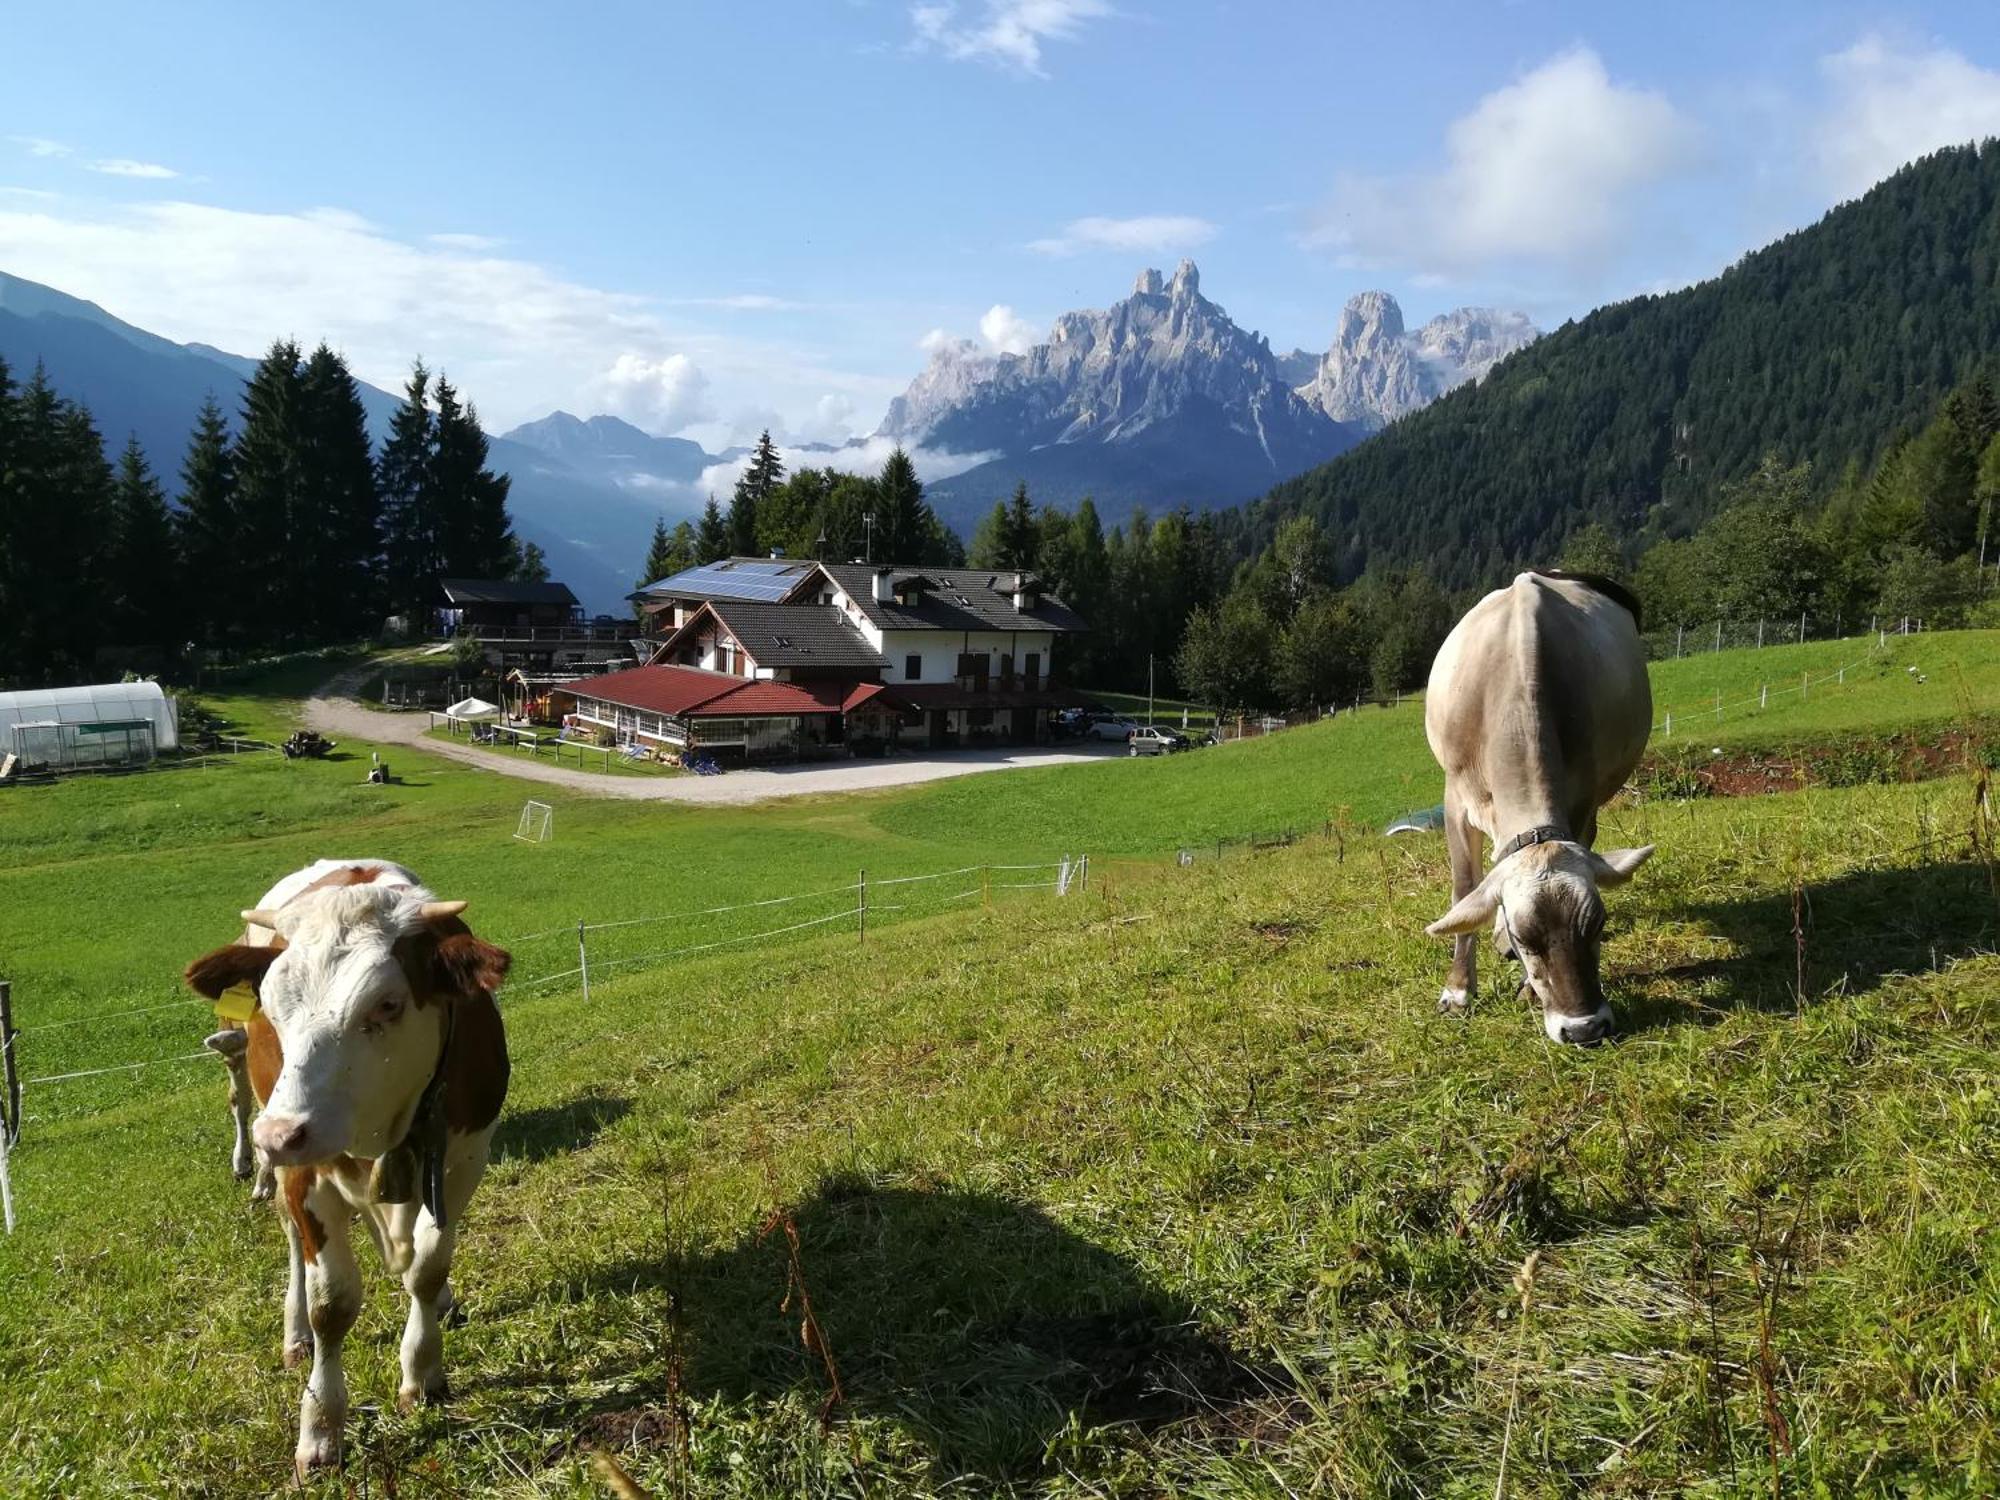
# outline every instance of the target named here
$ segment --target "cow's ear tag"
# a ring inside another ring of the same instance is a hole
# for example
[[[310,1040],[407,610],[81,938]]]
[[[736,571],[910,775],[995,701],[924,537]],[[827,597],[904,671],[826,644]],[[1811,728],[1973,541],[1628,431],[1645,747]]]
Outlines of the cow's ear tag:
[[[240,982],[223,991],[214,1002],[215,1014],[219,1020],[239,1024],[246,1024],[258,1010],[259,1002],[256,992],[247,982]]]

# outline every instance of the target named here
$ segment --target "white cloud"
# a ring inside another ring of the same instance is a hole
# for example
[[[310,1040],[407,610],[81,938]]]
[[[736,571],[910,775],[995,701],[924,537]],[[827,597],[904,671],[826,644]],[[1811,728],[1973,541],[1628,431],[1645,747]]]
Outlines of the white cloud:
[[[818,399],[809,418],[798,426],[798,435],[803,441],[845,443],[855,435],[857,412],[854,402],[844,395],[830,393]]]
[[[1497,262],[1538,261],[1574,268],[1600,267],[1645,233],[1640,193],[1692,163],[1695,129],[1662,93],[1614,83],[1596,53],[1582,46],[1562,53],[1485,97],[1447,128],[1444,164],[1433,172],[1398,176],[1349,176],[1305,237],[1308,244],[1336,249],[1355,268],[1396,268],[1447,274],[1490,269]]]
[[[1980,68],[1952,50],[1901,51],[1877,35],[1868,35],[1845,51],[1822,58],[1820,66],[1833,94],[1817,132],[1817,152],[1826,183],[1841,198],[1857,196],[1905,164],[1936,149],[2000,135],[2000,73]]]
[[[604,409],[656,434],[671,435],[712,415],[708,402],[708,378],[694,361],[681,352],[655,360],[630,352],[619,355],[601,380],[598,398]]]
[[[788,474],[802,467],[832,468],[841,472],[867,476],[877,475],[898,444],[893,438],[873,435],[850,442],[832,451],[803,450],[781,441],[778,448]],[[946,479],[997,456],[992,452],[962,453],[904,445],[923,483]],[[708,466],[692,488],[703,501],[711,493],[725,502],[750,461],[748,454],[731,461]]]
[[[877,411],[901,386],[904,378],[859,374],[820,349],[784,340],[728,336],[670,322],[658,301],[578,283],[540,263],[499,254],[484,236],[397,237],[353,212],[330,208],[259,214],[186,201],[114,203],[67,197],[51,201],[0,193],[0,267],[102,305],[116,316],[168,337],[256,355],[278,337],[328,341],[347,357],[357,376],[387,390],[399,390],[415,356],[448,373],[495,431],[561,408],[591,410],[622,355],[654,367],[648,380],[631,364],[620,391],[656,424],[704,407],[691,396],[692,376],[664,368],[682,354],[715,391],[714,406],[727,411],[752,398],[798,417],[831,392]],[[709,447],[740,440],[741,434],[719,423],[694,434]]]
[[[1070,222],[1059,235],[1030,242],[1028,248],[1040,254],[1063,257],[1093,250],[1163,254],[1196,247],[1214,238],[1218,227],[1202,218],[1184,215],[1150,215],[1127,218],[1087,217]]]
[[[164,180],[177,178],[180,174],[173,169],[159,164],[123,158],[96,159],[87,164],[88,170],[106,175],[151,180]]]
[[[942,327],[934,327],[925,333],[917,342],[917,347],[927,355],[935,357],[939,353],[969,342],[951,334]]]
[[[1037,342],[1037,329],[1006,304],[995,304],[981,317],[979,325],[981,337],[994,353],[1025,354]]]
[[[487,252],[500,248],[504,242],[499,238],[472,233],[452,232],[433,233],[426,237],[428,243],[442,248],[475,252]]]
[[[749,293],[715,297],[671,298],[672,305],[702,307],[738,311],[790,311],[802,309],[806,304],[766,294]]]
[[[1044,42],[1072,40],[1085,22],[1111,15],[1109,0],[984,0],[976,16],[965,19],[956,0],[912,5],[910,16],[915,35],[912,45],[918,50],[936,51],[953,60],[979,60],[1034,76],[1046,76],[1041,62]]]
[[[141,179],[160,180],[174,179],[180,175],[176,170],[160,164],[132,159],[115,157],[84,160],[77,163],[83,169],[104,175]],[[39,158],[61,160],[76,157],[75,149],[66,143],[48,138],[16,135],[8,138],[29,154]]]

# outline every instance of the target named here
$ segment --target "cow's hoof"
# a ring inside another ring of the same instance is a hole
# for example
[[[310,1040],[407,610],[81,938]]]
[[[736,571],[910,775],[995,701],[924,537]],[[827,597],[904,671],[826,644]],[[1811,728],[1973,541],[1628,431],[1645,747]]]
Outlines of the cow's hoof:
[[[252,1202],[268,1202],[274,1197],[275,1185],[273,1179],[268,1175],[260,1173],[250,1195]]]
[[[449,1399],[448,1383],[441,1376],[434,1385],[422,1388],[406,1385],[399,1390],[398,1403],[399,1410],[405,1415],[413,1414],[421,1406],[441,1405]]]
[[[1447,986],[1441,992],[1437,1007],[1438,1014],[1461,1015],[1468,1011],[1471,1001],[1471,996],[1469,990]]]
[[[295,1369],[311,1360],[313,1356],[313,1343],[309,1338],[303,1341],[288,1344],[284,1347],[282,1355],[283,1364],[286,1369]]]
[[[302,1437],[295,1453],[295,1477],[302,1487],[313,1473],[337,1468],[341,1465],[342,1457],[340,1438],[336,1435],[312,1438]]]
[[[253,1177],[255,1169],[253,1164],[237,1164],[232,1168],[234,1178],[238,1181],[247,1181]]]

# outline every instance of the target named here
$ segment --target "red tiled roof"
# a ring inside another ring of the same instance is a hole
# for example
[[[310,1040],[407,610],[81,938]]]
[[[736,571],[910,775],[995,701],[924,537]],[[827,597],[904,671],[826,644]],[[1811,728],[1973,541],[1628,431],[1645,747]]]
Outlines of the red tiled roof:
[[[779,716],[838,712],[847,683],[794,684],[762,679],[750,680],[683,666],[655,665],[562,683],[561,690],[584,698],[594,698],[635,709],[687,717]]]

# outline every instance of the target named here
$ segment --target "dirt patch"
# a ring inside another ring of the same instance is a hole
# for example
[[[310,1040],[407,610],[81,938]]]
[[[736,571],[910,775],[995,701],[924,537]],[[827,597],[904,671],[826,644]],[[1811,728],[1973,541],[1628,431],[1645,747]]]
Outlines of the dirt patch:
[[[1896,784],[1941,778],[1988,761],[1995,735],[1991,726],[1977,725],[1891,735],[1714,753],[1692,745],[1682,750],[1648,755],[1634,778],[1639,792],[1649,798],[1744,797],[1819,787]]]

